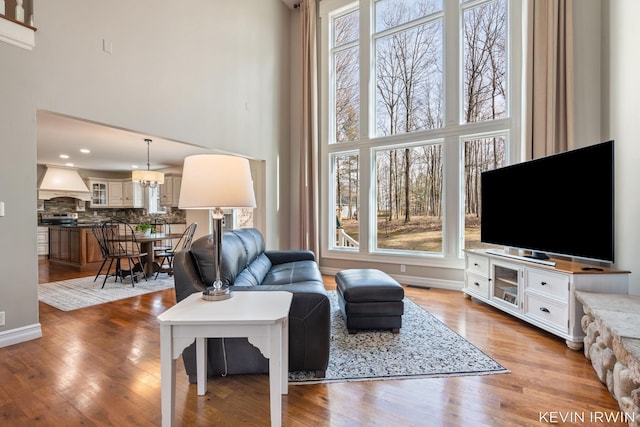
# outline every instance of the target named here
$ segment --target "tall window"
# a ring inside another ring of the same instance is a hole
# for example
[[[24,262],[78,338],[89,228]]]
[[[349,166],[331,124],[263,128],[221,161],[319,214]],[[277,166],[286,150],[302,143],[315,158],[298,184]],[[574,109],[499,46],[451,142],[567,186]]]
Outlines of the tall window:
[[[519,79],[519,57],[513,55],[511,46],[518,43],[520,1],[516,0],[325,0],[320,3],[322,20],[321,103],[323,181],[328,183],[323,194],[323,255],[378,257],[401,254],[411,257],[459,258],[463,249],[480,246],[479,227],[481,215],[480,187],[482,171],[507,165],[519,153],[510,136],[519,134]]]

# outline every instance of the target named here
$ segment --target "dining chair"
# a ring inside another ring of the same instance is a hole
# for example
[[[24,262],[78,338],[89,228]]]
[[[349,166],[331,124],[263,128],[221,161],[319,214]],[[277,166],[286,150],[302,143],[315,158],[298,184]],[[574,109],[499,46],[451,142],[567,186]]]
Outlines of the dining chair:
[[[190,249],[193,239],[195,231],[197,227],[197,223],[194,222],[188,226],[172,249],[156,254],[156,257],[160,259],[160,264],[155,276],[156,280],[160,272],[167,273],[171,277],[173,274],[173,259],[175,254],[181,250]]]
[[[156,234],[157,233],[171,234],[171,224],[164,219],[160,218],[154,216],[151,223],[154,228]],[[157,253],[169,251],[172,249],[171,241],[165,240],[153,246],[154,255],[158,254]],[[169,244],[166,243],[169,242]]]
[[[117,219],[111,219],[103,223],[103,232],[105,236],[106,249],[110,260],[109,270],[115,260],[116,268],[115,276],[120,278],[123,283],[126,276],[130,276],[132,286],[135,287],[136,273],[142,272],[146,282],[147,279],[144,273],[144,266],[143,259],[147,254],[141,251],[140,245],[136,238],[136,234],[132,225],[124,221]],[[106,281],[106,276],[103,284],[103,288]]]
[[[106,241],[106,236],[104,230],[104,223],[100,222],[97,222],[92,225],[92,231],[98,243],[103,259],[102,263],[94,279],[94,283],[100,275],[106,263],[109,259],[108,247]],[[105,282],[108,277],[113,276],[109,272],[110,270],[111,262],[105,273]]]

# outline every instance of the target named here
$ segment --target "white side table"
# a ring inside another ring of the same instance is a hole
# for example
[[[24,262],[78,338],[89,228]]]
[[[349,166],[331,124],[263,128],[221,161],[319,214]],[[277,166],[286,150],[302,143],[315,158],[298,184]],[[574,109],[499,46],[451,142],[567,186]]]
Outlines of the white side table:
[[[271,426],[281,426],[282,408],[281,395],[288,393],[288,314],[292,298],[291,292],[275,291],[243,291],[234,293],[233,298],[222,301],[206,301],[201,298],[201,293],[194,293],[157,317],[161,326],[161,401],[163,426],[173,426],[175,417],[175,361],[187,346],[196,340],[197,376],[197,395],[204,395],[206,391],[207,372],[206,337],[247,337],[250,343],[257,347],[269,361],[270,407]]]

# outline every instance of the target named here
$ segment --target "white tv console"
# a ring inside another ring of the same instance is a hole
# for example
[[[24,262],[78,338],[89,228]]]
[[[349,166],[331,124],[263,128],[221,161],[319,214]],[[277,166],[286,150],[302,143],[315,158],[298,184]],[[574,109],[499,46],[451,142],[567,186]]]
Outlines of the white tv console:
[[[565,339],[567,346],[574,350],[581,350],[583,343],[584,333],[581,327],[581,319],[584,314],[582,306],[576,299],[575,290],[624,294],[628,294],[628,284],[629,272],[614,270],[610,268],[557,259],[552,259],[543,264],[525,257],[517,256],[506,256],[497,251],[484,250],[465,250],[465,286],[463,290],[467,297],[473,297],[549,332]]]

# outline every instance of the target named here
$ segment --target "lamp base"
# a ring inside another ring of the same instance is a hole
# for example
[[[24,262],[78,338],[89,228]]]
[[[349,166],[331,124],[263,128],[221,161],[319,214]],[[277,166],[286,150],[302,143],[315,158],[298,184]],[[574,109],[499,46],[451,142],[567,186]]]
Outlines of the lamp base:
[[[210,288],[202,292],[202,299],[209,301],[219,301],[229,299],[233,296],[233,294],[228,287],[224,287],[226,288],[216,289]]]

